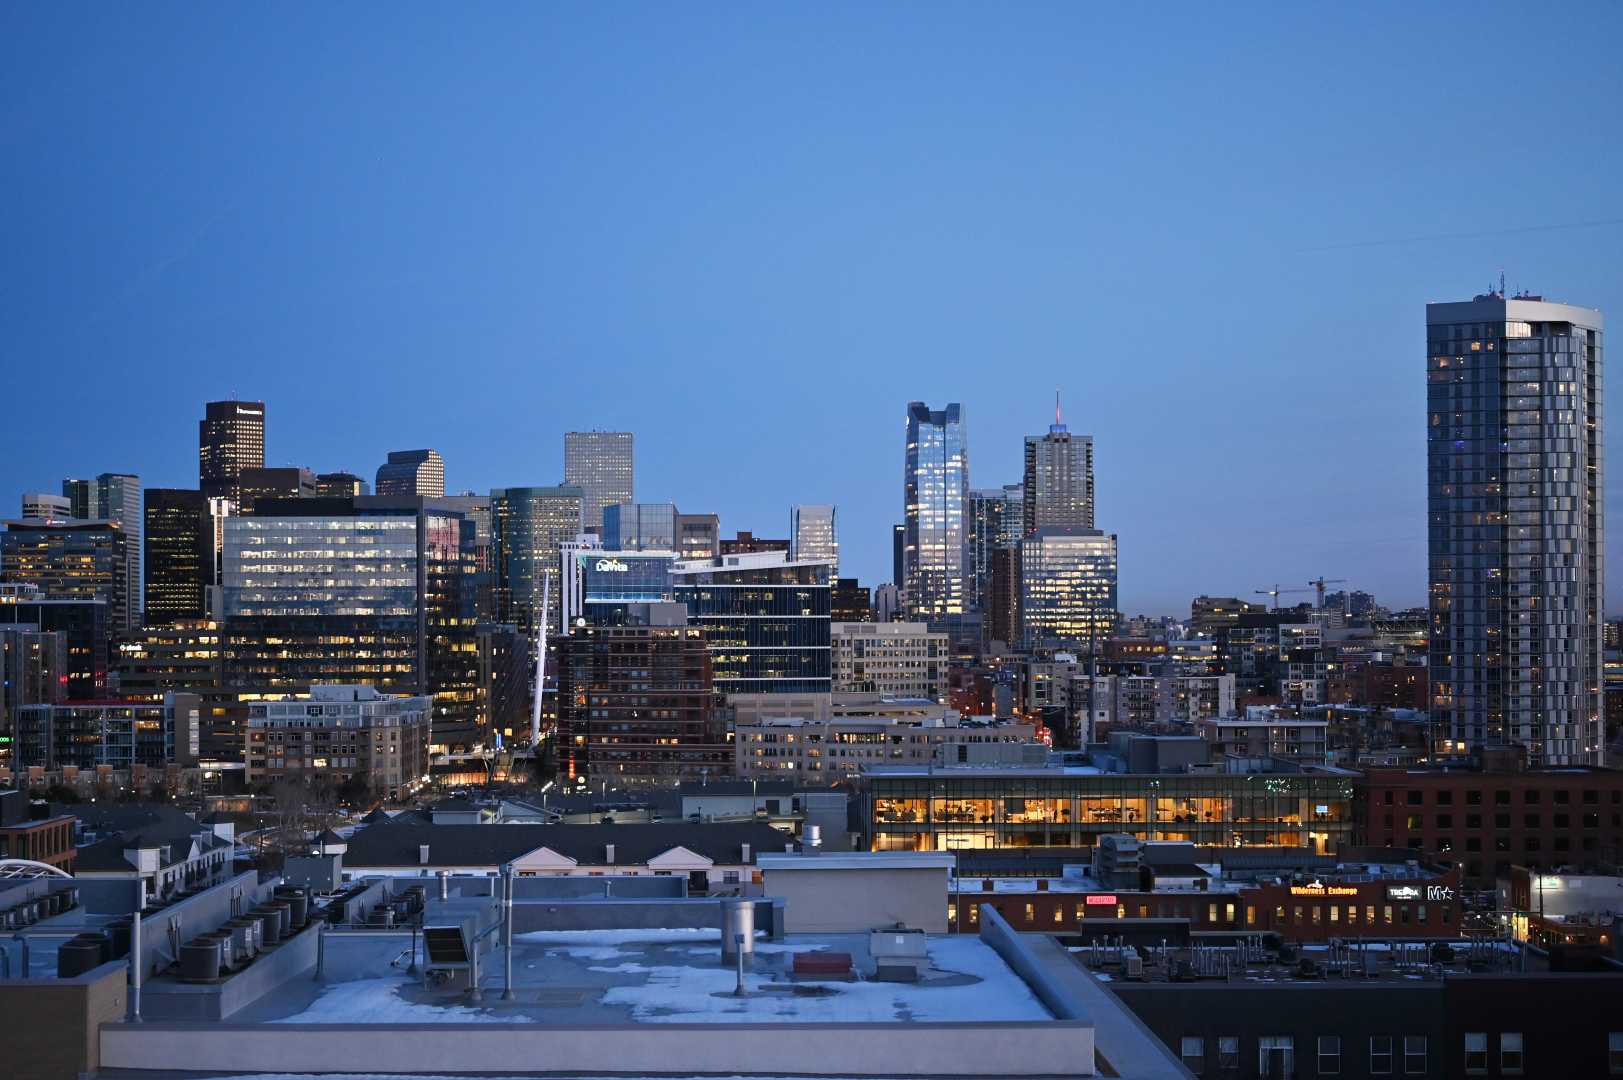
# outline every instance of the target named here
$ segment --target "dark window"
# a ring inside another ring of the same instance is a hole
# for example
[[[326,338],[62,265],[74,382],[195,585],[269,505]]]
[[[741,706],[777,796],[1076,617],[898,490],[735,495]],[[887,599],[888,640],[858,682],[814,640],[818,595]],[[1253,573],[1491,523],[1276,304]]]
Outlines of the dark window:
[[[1554,802],[1558,804],[1566,804],[1570,802],[1570,792],[1564,789],[1556,789],[1553,793]]]
[[[1480,814],[1467,814],[1465,818],[1466,827],[1470,829],[1480,829],[1482,820]]]
[[[1510,828],[1510,815],[1507,813],[1500,813],[1495,815],[1495,827],[1502,830]]]
[[[1553,822],[1555,828],[1562,829],[1568,828],[1570,824],[1570,819],[1568,814],[1555,814]]]
[[[1423,791],[1417,789],[1413,789],[1407,792],[1407,805],[1421,805],[1423,802]]]
[[[1436,823],[1435,827],[1439,829],[1448,829],[1452,827],[1452,816],[1449,814],[1440,814],[1436,816]]]
[[[1583,816],[1583,828],[1599,828],[1599,813],[1587,812]]]
[[[1510,792],[1507,790],[1497,790],[1495,793],[1495,801],[1496,805],[1509,805],[1510,801]]]
[[[1596,804],[1599,802],[1598,795],[1598,791],[1592,790],[1584,790],[1582,793],[1582,801],[1586,804]]]
[[[1524,815],[1524,823],[1525,827],[1532,829],[1540,828],[1542,823],[1542,817],[1540,814],[1533,813]]]
[[[1540,801],[1541,792],[1536,789],[1524,789],[1524,802],[1528,804],[1538,804]]]
[[[1452,805],[1452,791],[1446,790],[1438,790],[1435,794],[1435,800],[1437,805]]]
[[[1466,803],[1469,805],[1481,805],[1482,801],[1482,792],[1478,789],[1471,789],[1466,792]]]
[[[1481,838],[1472,836],[1465,839],[1465,848],[1467,852],[1479,852],[1482,850],[1481,843]]]

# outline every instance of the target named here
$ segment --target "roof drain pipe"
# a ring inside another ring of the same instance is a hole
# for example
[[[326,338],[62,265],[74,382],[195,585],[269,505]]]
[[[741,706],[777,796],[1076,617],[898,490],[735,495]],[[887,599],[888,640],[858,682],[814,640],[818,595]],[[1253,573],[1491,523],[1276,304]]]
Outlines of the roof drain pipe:
[[[505,970],[502,1000],[511,1001],[514,997],[512,982],[513,974],[513,935],[514,881],[513,867],[511,863],[506,863],[501,870],[504,887],[505,905],[504,919],[505,939]]]

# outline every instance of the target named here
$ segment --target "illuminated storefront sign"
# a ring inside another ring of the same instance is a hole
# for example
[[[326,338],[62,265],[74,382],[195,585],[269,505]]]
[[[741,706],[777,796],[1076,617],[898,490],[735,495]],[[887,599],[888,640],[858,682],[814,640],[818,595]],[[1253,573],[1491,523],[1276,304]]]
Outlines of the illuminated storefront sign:
[[[1358,896],[1357,887],[1345,885],[1326,885],[1319,881],[1314,881],[1304,885],[1294,885],[1290,887],[1290,894],[1294,896]]]
[[[1390,900],[1404,901],[1419,900],[1422,894],[1418,887],[1409,885],[1389,885],[1386,889],[1386,898]]]
[[[1103,894],[1101,895],[1090,895],[1086,897],[1085,904],[1089,906],[1116,906],[1118,902],[1117,897],[1112,894]]]
[[[624,561],[617,559],[599,559],[596,563],[594,569],[601,572],[613,572],[622,573],[629,572],[630,566]]]

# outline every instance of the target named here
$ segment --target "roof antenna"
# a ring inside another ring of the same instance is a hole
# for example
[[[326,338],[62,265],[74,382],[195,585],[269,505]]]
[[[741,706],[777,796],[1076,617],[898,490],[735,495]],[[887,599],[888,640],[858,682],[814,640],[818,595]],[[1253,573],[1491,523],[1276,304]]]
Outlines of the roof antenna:
[[[1060,395],[1060,390],[1056,387],[1055,396],[1055,423],[1057,427],[1061,422]]]
[[[1504,269],[1501,268],[1499,283],[1499,291],[1501,298],[1505,298],[1506,294],[1505,289],[1505,276]]]

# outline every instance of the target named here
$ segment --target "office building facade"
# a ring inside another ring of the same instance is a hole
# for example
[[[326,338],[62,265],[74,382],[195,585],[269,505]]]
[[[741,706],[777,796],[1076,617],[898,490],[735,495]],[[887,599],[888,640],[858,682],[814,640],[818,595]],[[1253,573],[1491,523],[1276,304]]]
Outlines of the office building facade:
[[[741,555],[774,552],[788,553],[792,546],[788,539],[756,537],[753,532],[740,530],[733,538],[725,538],[720,541],[719,555]]]
[[[559,578],[560,555],[563,545],[574,540],[582,532],[584,496],[581,488],[568,486],[495,488],[490,495],[491,559],[497,619],[531,632],[545,619],[555,626],[562,602],[562,584]],[[540,611],[544,595],[550,597],[548,610]]]
[[[131,474],[102,473],[93,480],[65,479],[62,485],[62,500],[67,506],[69,519],[111,521],[124,531],[124,593],[129,599],[123,622],[116,629],[125,634],[140,625],[142,601],[142,490],[139,478]]]
[[[205,416],[199,424],[199,487],[207,497],[224,497],[240,503],[239,479],[244,469],[265,467],[266,410],[264,402],[234,401],[218,401],[205,404]]]
[[[371,494],[368,482],[355,474],[340,471],[336,472],[315,474],[314,479],[316,497],[349,498]]]
[[[17,583],[0,583],[0,627],[16,627],[61,633],[66,643],[66,671],[65,694],[67,699],[89,699],[103,696],[106,692],[112,636],[112,602],[100,595],[69,597],[49,596],[35,584]]]
[[[791,512],[790,534],[791,540],[791,557],[797,560],[823,561],[830,564],[832,575],[838,575],[839,553],[835,506],[829,504],[795,505]]]
[[[70,497],[37,492],[27,492],[22,495],[21,506],[21,518],[27,520],[64,521],[73,518],[72,503]]]
[[[465,737],[474,724],[478,663],[471,599],[466,596],[466,567],[471,558],[462,516],[422,498],[370,496],[346,500],[289,500],[265,505],[258,514],[227,518],[224,562],[225,672],[230,686],[300,690],[317,683],[366,683],[388,692],[431,695],[437,735],[443,728],[449,742]]]
[[[791,561],[784,553],[772,552],[677,562],[671,567],[674,600],[687,606],[689,625],[703,629],[711,657],[715,689],[720,694],[828,693],[831,688],[830,626],[831,594],[828,563]]]
[[[1026,436],[1024,443],[1023,524],[1025,533],[1048,527],[1090,529],[1094,528],[1094,478],[1093,445],[1091,437],[1073,435],[1057,421],[1044,436]]]
[[[214,578],[212,527],[205,500],[200,490],[156,488],[145,491],[144,526],[145,564],[144,601],[144,625],[167,626],[182,620],[203,619],[207,614],[207,591]]]
[[[606,506],[630,503],[634,501],[634,449],[632,432],[566,432],[564,436],[565,484],[583,491],[583,529],[596,531],[603,527],[603,511]]]
[[[314,474],[302,467],[243,468],[236,480],[236,495],[232,501],[240,513],[251,513],[259,502],[277,499],[315,498],[317,494],[317,486]]]
[[[101,520],[79,520],[60,522],[8,521],[6,532],[0,536],[0,582],[36,586],[42,596],[59,599],[103,599],[108,603],[109,633],[118,634],[129,632],[131,604],[125,532],[117,523]]]
[[[1021,637],[1028,649],[1046,646],[1093,649],[1111,633],[1115,623],[1117,596],[1117,537],[1093,529],[1042,528],[1021,540],[1019,560],[1019,594]]]
[[[719,516],[715,514],[692,514],[678,513],[675,518],[676,552],[682,559],[712,558],[720,553],[720,539]]]
[[[945,703],[948,665],[951,653],[946,633],[930,631],[924,623],[835,622],[831,626],[834,693],[876,693],[888,697],[920,699]]]
[[[1578,765],[1603,763],[1602,621],[1604,594],[1604,511],[1603,317],[1591,309],[1490,293],[1470,301],[1427,306],[1428,466],[1431,712],[1455,750],[1505,742],[1525,746],[1535,765]]]
[[[993,555],[998,549],[1017,545],[1025,531],[1023,523],[1023,485],[1015,484],[997,488],[971,490],[969,502],[970,567],[974,605],[983,613],[983,627],[991,621],[984,617],[990,612]]]
[[[384,465],[380,466],[376,474],[375,491],[379,496],[419,496],[429,498],[439,498],[445,494],[445,475],[443,458],[433,448],[390,452]]]
[[[904,477],[905,528],[903,585],[908,606],[914,617],[931,623],[964,616],[971,608],[968,520],[969,472],[967,434],[962,406],[954,402],[941,410],[931,410],[923,402],[908,404]]]
[[[606,506],[602,510],[602,536],[604,549],[618,551],[677,551],[677,521],[679,513],[674,503],[626,503]]]

